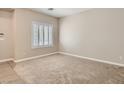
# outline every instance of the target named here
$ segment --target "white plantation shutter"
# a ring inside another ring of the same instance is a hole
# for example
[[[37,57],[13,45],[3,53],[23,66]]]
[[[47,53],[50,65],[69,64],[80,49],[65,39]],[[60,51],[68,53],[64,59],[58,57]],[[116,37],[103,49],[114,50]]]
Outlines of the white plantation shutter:
[[[52,31],[53,27],[52,25],[49,25],[49,45],[51,45],[52,47],[53,43],[53,35]]]
[[[49,44],[49,40],[48,42],[49,38],[49,29],[48,25],[44,25],[44,45],[48,45]]]
[[[32,27],[32,44],[33,48],[42,47],[49,47],[53,46],[53,25],[51,24],[47,24],[43,23],[33,22]]]
[[[41,45],[42,47],[43,43],[43,37],[44,39],[43,34],[44,34],[43,31],[44,30],[43,25],[39,25],[39,45]]]
[[[33,23],[32,27],[33,25],[33,47],[38,47],[38,25],[34,23]]]

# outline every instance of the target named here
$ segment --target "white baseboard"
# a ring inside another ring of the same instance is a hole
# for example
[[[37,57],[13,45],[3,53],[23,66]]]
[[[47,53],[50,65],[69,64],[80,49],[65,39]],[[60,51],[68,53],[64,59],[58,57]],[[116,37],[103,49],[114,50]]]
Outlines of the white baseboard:
[[[26,61],[39,58],[51,55],[56,54],[59,52],[54,52],[52,53],[47,54],[36,56],[27,58],[16,60],[13,61],[17,63],[19,62]]]
[[[112,65],[123,66],[124,68],[124,64],[119,63],[115,62],[108,61],[104,60],[101,60],[99,59],[86,57],[73,54],[65,52],[54,52],[52,53],[46,54],[32,57],[22,59],[16,60],[15,60],[12,58],[0,60],[0,63],[3,62],[13,61],[17,63],[18,62],[20,62],[30,60],[39,58],[51,55],[59,53],[65,55],[71,56],[84,59],[95,61],[103,63],[112,64]]]
[[[13,58],[10,58],[6,59],[0,60],[0,63],[11,61],[13,61]]]
[[[119,63],[115,62],[107,61],[94,58],[91,58],[77,55],[65,52],[58,52],[61,54],[71,56],[80,58],[90,60],[99,62],[104,63],[115,65],[119,66],[123,66],[124,68],[124,64]]]

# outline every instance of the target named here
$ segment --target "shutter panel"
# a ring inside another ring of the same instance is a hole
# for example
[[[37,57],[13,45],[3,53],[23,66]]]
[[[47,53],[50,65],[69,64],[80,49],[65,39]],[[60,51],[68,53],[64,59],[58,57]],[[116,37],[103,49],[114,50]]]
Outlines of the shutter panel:
[[[32,34],[33,38],[32,43],[33,41],[33,47],[38,47],[38,25],[34,23],[33,24],[33,30]]]
[[[48,25],[44,25],[44,45],[46,46],[49,44],[48,39],[49,41],[49,36],[48,38],[49,34],[49,30]]]
[[[49,25],[49,45],[52,46],[53,44],[53,32],[52,29],[53,31],[53,26],[51,25]]]
[[[43,25],[39,25],[39,45],[42,46],[43,46],[43,39],[44,41],[43,36],[44,38],[43,33],[43,28],[44,30]]]

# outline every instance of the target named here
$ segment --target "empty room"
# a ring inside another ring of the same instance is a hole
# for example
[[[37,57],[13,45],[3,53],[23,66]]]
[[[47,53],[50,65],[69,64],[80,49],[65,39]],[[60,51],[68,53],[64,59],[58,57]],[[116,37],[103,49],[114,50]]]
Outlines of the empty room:
[[[0,84],[124,84],[124,8],[0,8]]]

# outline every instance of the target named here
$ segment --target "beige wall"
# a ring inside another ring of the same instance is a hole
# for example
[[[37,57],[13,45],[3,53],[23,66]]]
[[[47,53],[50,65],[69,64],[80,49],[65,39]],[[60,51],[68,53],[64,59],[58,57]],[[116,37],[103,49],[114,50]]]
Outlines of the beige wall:
[[[16,60],[30,57],[37,56],[54,52],[58,51],[58,34],[59,36],[58,27],[58,19],[53,17],[48,16],[40,13],[34,12],[30,10],[26,9],[15,9],[15,11],[11,13],[10,12],[0,11],[0,32],[3,32],[5,34],[4,39],[5,40],[0,40],[0,60],[8,59],[10,58],[14,58]],[[54,29],[54,41],[54,46],[50,48],[44,48],[32,49],[31,39],[32,25],[32,21],[36,21],[43,22],[52,23],[54,26],[53,31]]]
[[[71,16],[60,19],[60,51],[68,52],[74,54],[86,57],[99,59],[109,61],[120,63],[124,64],[124,59],[123,57],[120,61],[120,56],[124,57],[124,9],[92,9],[88,11],[86,11],[86,12]]]
[[[21,9],[17,9],[14,13],[13,18],[11,13],[5,12],[0,11],[0,32],[4,32],[5,34],[4,41],[0,40],[0,60],[4,59],[13,58],[13,56],[16,60],[25,58],[54,52],[58,51],[58,40],[60,39],[60,51],[63,51],[79,55],[88,57],[93,58],[110,61],[121,63],[124,63],[124,59],[123,57],[120,61],[120,56],[124,57],[124,49],[123,51],[124,45],[124,41],[123,43],[124,37],[124,9],[94,9],[87,11],[86,12],[71,16],[60,19],[60,34],[58,34],[59,33],[58,28],[58,19],[35,12],[29,11],[31,10]],[[54,47],[50,48],[46,48],[32,49],[31,46],[31,22],[33,21],[37,21],[53,23],[54,25]]]
[[[59,39],[58,34],[58,19],[53,17],[52,17],[42,14],[35,12],[25,9],[16,9],[14,13],[14,20],[15,24],[14,29],[14,37],[15,35],[14,41],[15,39],[14,44],[15,48],[14,53],[16,55],[14,55],[16,60],[25,58],[30,57],[36,56],[44,54],[53,53],[51,52],[56,52],[58,49],[58,37]],[[31,30],[32,26],[31,28],[32,24],[32,21],[46,22],[51,23],[54,25],[54,46],[50,48],[46,48],[32,49],[31,42],[31,34],[32,28]]]
[[[0,40],[0,60],[8,59],[13,57],[13,51],[12,36],[12,22],[11,24],[12,20],[12,13],[8,12],[0,11],[0,33],[4,33],[5,34],[4,37],[0,38],[0,39],[4,39],[5,40]]]

